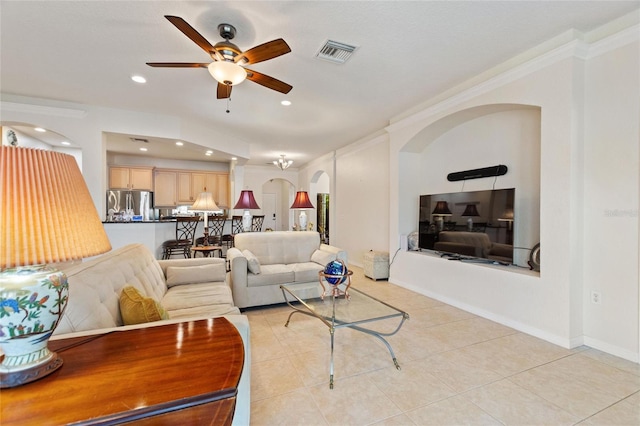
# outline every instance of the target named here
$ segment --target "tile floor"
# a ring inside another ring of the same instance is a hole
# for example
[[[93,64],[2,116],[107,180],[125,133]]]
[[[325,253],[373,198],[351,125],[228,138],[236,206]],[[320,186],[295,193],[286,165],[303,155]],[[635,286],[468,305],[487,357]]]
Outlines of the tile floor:
[[[568,350],[383,281],[375,282],[363,276],[362,269],[354,268],[353,286],[408,312],[411,317],[397,334],[389,339],[402,369],[396,369],[386,348],[375,338],[353,330],[343,329],[336,330],[334,390],[329,389],[329,335],[327,327],[315,318],[295,314],[288,328],[283,327],[291,308],[280,306],[245,311],[250,320],[252,349],[251,408],[251,425],[574,425],[640,425],[640,365],[585,347]]]

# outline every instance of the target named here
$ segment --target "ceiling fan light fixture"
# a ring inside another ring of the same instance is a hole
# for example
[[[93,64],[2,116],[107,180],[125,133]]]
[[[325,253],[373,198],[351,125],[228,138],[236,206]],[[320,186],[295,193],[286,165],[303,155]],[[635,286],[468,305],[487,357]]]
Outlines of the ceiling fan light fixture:
[[[241,66],[235,63],[227,61],[213,61],[208,67],[209,72],[214,79],[223,84],[228,84],[233,86],[239,84],[245,80],[247,76],[246,70]]]
[[[255,64],[272,59],[291,52],[290,46],[281,38],[267,42],[243,51],[237,46],[228,40],[235,38],[236,28],[229,24],[220,24],[218,28],[221,36],[225,40],[213,45],[186,21],[178,16],[165,15],[165,18],[213,59],[212,63],[190,62],[147,62],[148,67],[185,68],[194,69],[207,67],[211,75],[218,83],[216,94],[218,99],[227,99],[227,113],[231,92],[231,87],[238,84],[247,79],[266,88],[285,94],[292,90],[292,86],[286,83],[261,73],[244,69],[242,65]]]

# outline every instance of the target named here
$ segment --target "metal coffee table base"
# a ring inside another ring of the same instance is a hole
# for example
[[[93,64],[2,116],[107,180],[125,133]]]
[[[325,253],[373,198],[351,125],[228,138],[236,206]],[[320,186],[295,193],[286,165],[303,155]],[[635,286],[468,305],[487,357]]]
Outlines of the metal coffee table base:
[[[391,356],[393,362],[397,370],[401,370],[401,367],[398,362],[394,352],[391,346],[383,336],[387,337],[396,334],[402,326],[405,320],[409,318],[409,315],[405,313],[402,317],[401,321],[397,328],[392,332],[388,333],[382,333],[354,325],[348,324],[340,324],[331,326],[329,322],[325,321],[329,327],[330,337],[331,335],[330,374],[330,379],[329,386],[333,390],[334,382],[334,335],[337,328],[347,327],[373,336],[382,341],[387,348]],[[307,312],[299,310],[294,307],[294,311],[289,314],[285,327],[289,325],[291,318],[294,314],[298,313],[313,317],[317,317],[316,316]]]

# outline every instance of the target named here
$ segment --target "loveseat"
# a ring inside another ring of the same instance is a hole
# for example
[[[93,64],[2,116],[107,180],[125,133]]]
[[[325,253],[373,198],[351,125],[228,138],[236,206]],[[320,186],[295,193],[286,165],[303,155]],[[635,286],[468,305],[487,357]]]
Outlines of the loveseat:
[[[238,329],[243,341],[245,357],[241,379],[238,388],[233,425],[248,425],[250,416],[250,345],[249,324],[246,316],[242,315],[234,303],[230,287],[226,283],[226,267],[224,259],[208,258],[165,260],[156,260],[148,249],[142,244],[132,244],[64,270],[67,275],[69,284],[69,302],[52,339],[71,337],[97,333],[106,333],[117,329],[149,327],[161,324],[223,316]],[[131,313],[121,304],[133,287],[142,297],[152,299],[150,308],[142,316]],[[134,324],[125,325],[123,314],[126,319]],[[156,321],[137,323],[146,319]],[[163,319],[153,317],[160,313]]]
[[[438,234],[438,241],[434,245],[434,250],[488,259],[506,263],[512,263],[513,259],[513,246],[505,244],[492,242],[487,234],[482,232],[448,231],[443,231]]]
[[[347,253],[339,248],[320,243],[320,237],[317,232],[305,231],[276,231],[272,232],[251,232],[235,234],[234,247],[227,250],[227,258],[230,263],[229,281],[231,285],[236,305],[241,308],[280,303],[285,302],[279,285],[283,284],[318,282],[318,272],[322,270],[326,264],[335,259],[340,259],[347,263]]]

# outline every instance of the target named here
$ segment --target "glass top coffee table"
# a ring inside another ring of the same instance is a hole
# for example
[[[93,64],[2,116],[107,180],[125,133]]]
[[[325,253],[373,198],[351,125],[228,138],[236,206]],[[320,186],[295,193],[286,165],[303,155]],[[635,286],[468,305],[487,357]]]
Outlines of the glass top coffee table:
[[[329,328],[331,343],[330,372],[330,388],[333,389],[334,367],[334,333],[336,329],[347,327],[374,336],[385,344],[397,369],[401,369],[391,346],[384,337],[391,336],[398,332],[409,315],[405,312],[375,298],[350,286],[350,276],[349,283],[339,285],[341,291],[332,291],[335,286],[327,285],[332,290],[325,292],[321,284],[288,284],[280,286],[286,302],[293,310],[288,317],[285,327],[289,325],[292,316],[298,313],[318,318]],[[384,333],[368,328],[371,323],[389,319],[400,321],[393,331]],[[348,291],[345,295],[344,292],[348,287]]]

